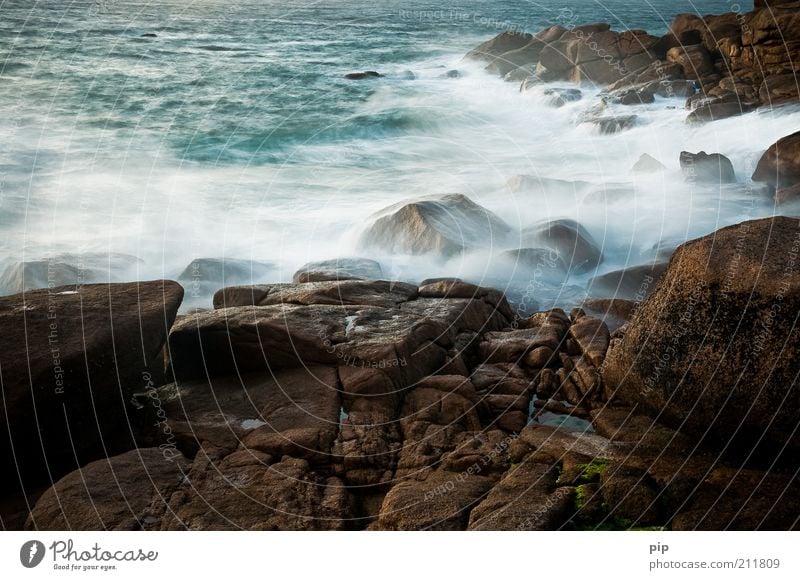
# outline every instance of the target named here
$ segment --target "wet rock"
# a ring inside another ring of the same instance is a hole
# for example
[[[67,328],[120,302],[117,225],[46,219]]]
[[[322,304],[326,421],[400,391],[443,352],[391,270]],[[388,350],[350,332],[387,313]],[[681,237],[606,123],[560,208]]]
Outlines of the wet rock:
[[[63,286],[78,286],[89,284],[127,281],[136,278],[135,268],[141,261],[136,257],[123,254],[91,253],[82,254],[59,254],[46,259],[11,263],[6,266],[0,278],[0,295],[9,295],[36,289],[51,288]]]
[[[378,78],[385,76],[375,71],[366,71],[362,72],[346,73],[343,78],[350,80],[361,80]]]
[[[682,151],[679,158],[681,169],[687,182],[710,183],[736,183],[736,176],[731,161],[723,155],[716,153],[708,154],[703,151],[695,154],[686,151]]]
[[[505,238],[511,231],[509,226],[493,213],[460,194],[453,194],[424,198],[404,204],[395,204],[372,216],[373,222],[360,237],[359,245],[364,248],[377,249],[391,253],[418,254],[431,254],[447,257],[457,254],[468,248],[487,247]]]
[[[543,245],[555,251],[567,265],[570,271],[580,273],[590,271],[602,262],[602,253],[600,247],[588,231],[583,226],[572,220],[562,219],[539,223],[522,231],[521,236],[522,242],[532,246]]]
[[[632,169],[633,173],[655,173],[663,171],[667,169],[662,163],[648,154],[643,153],[634,165]]]
[[[603,321],[589,316],[583,316],[574,322],[569,329],[569,336],[575,341],[583,355],[596,367],[600,367],[604,361],[608,348],[610,339],[610,335],[607,327]]]
[[[278,284],[254,286],[234,286],[221,289],[214,296],[214,308],[222,308],[244,306],[264,306],[284,304],[311,305],[362,305],[391,307],[406,301],[413,300],[417,297],[417,287],[407,283],[378,280],[345,280],[341,281],[314,282],[291,284]]]
[[[548,97],[547,104],[550,106],[558,108],[567,104],[567,103],[579,101],[582,97],[582,93],[579,89],[569,88],[549,88],[544,90],[543,94]]]
[[[275,264],[228,258],[199,258],[192,261],[179,275],[178,280],[189,290],[208,286],[212,292],[225,285],[255,283],[262,281],[271,275],[275,275]]]
[[[493,38],[481,44],[466,55],[464,59],[477,60],[481,60],[490,62],[505,53],[516,50],[521,49],[530,43],[534,38],[531,34],[514,31],[504,31]]]
[[[766,152],[762,155],[752,176],[753,181],[766,183],[776,189],[792,187],[800,182],[800,131],[780,139],[768,148]]]
[[[293,274],[293,283],[299,283],[329,281],[336,281],[352,279],[357,280],[380,279],[384,276],[381,266],[377,261],[365,258],[339,258],[335,259],[306,263]]]
[[[498,261],[513,269],[510,278],[521,277],[528,279],[546,280],[552,283],[560,284],[565,280],[568,274],[568,267],[556,251],[542,248],[523,248],[515,250],[507,250],[498,255]]]
[[[592,123],[598,127],[601,134],[614,134],[631,128],[635,126],[638,117],[635,115],[616,115],[612,116],[602,116],[588,119],[586,122]]]
[[[658,262],[628,267],[591,278],[588,283],[588,291],[591,296],[598,298],[617,298],[642,301],[653,290],[666,269],[667,262]]]
[[[667,51],[666,57],[668,62],[675,62],[681,66],[687,79],[694,80],[701,79],[716,72],[714,68],[711,56],[707,49],[701,44],[696,44],[692,45],[684,45],[671,48]]]

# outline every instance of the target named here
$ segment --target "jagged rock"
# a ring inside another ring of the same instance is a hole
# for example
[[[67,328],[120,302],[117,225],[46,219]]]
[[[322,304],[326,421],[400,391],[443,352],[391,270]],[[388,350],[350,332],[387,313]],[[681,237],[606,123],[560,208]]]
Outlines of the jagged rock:
[[[601,134],[614,134],[631,128],[636,125],[637,115],[615,115],[613,116],[604,116],[588,118],[584,122],[592,123],[598,127]]]
[[[460,194],[425,197],[408,203],[392,205],[373,216],[373,222],[361,236],[359,242],[360,247],[382,250],[391,253],[418,254],[435,254],[447,258],[468,248],[487,247],[505,238],[511,231],[509,226],[493,213]]]
[[[495,37],[481,44],[466,55],[464,58],[474,60],[482,60],[487,62],[491,62],[501,55],[516,50],[521,49],[530,43],[535,38],[531,34],[514,31],[504,31]]]
[[[794,320],[800,307],[800,277],[792,265],[800,248],[800,220],[778,217],[745,222],[683,245],[676,251],[659,287],[641,305],[621,341],[610,350],[603,373],[607,384],[622,400],[638,404],[714,444],[728,446],[729,451],[745,455],[761,440],[760,456],[792,452],[800,447],[796,432],[800,392],[797,387],[798,359],[794,351]]]
[[[706,47],[701,44],[683,45],[670,48],[667,52],[666,57],[668,62],[675,62],[681,66],[687,79],[694,80],[702,79],[716,72],[711,56]]]
[[[703,151],[695,154],[686,151],[682,151],[679,158],[681,169],[687,182],[710,183],[736,183],[736,176],[731,161],[723,155],[716,153],[708,154]]]

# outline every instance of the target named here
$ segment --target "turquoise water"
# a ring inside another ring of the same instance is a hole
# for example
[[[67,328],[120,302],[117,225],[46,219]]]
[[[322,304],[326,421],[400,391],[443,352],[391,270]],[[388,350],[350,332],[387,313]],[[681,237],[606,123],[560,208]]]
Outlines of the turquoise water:
[[[275,261],[284,280],[305,260],[355,254],[354,238],[371,213],[388,204],[422,194],[462,192],[496,211],[515,226],[564,215],[581,219],[608,248],[609,269],[664,237],[685,238],[749,216],[752,212],[688,190],[680,183],[632,183],[629,168],[646,151],[675,169],[681,148],[721,151],[733,159],[743,179],[757,154],[800,119],[796,114],[775,118],[767,114],[693,130],[683,124],[682,102],[659,102],[641,112],[642,126],[614,137],[599,136],[574,121],[589,100],[557,111],[460,59],[473,46],[507,28],[535,31],[549,23],[607,21],[616,29],[641,28],[661,34],[677,12],[719,13],[730,10],[731,2],[656,1],[632,5],[626,1],[462,1],[444,8],[424,2],[160,1],[0,2],[0,227],[3,261],[37,258],[63,252],[122,252],[142,258],[137,277],[174,276],[196,257],[233,257]],[[629,185],[642,195],[624,208],[588,207],[573,199],[546,199],[512,196],[501,186],[516,174]],[[464,257],[446,266],[382,255],[388,270],[400,277],[429,274],[481,272],[481,264]],[[344,73],[376,69],[386,77],[368,81],[347,81]],[[459,69],[460,79],[444,74]]]

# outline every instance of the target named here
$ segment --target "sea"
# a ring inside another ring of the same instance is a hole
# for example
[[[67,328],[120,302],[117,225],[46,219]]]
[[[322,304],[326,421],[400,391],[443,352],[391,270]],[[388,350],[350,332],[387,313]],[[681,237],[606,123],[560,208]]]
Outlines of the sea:
[[[377,259],[390,279],[417,280],[433,276],[457,276],[477,282],[499,276],[492,268],[499,247],[480,248],[446,260],[432,256],[387,255],[359,247],[358,240],[374,213],[389,205],[429,195],[461,193],[499,215],[517,231],[545,219],[574,218],[602,245],[604,260],[597,269],[568,281],[578,293],[590,276],[651,260],[655,248],[676,245],[733,223],[782,212],[748,183],[760,155],[773,141],[800,128],[798,109],[767,110],[699,126],[686,124],[685,98],[658,98],[654,104],[636,107],[637,125],[609,136],[581,120],[595,103],[600,87],[582,86],[583,99],[559,108],[550,107],[543,87],[526,92],[462,58],[471,48],[505,30],[534,32],[551,24],[608,22],[614,30],[639,29],[662,35],[677,13],[711,14],[752,9],[752,5],[721,1],[461,0],[448,4],[416,1],[162,0],[0,1],[0,269],[24,262],[89,255],[94,263],[122,255],[132,257],[127,272],[109,272],[110,279],[178,278],[200,258],[265,262],[271,269],[253,282],[290,281],[295,270],[308,261],[354,256]],[[732,159],[739,184],[725,187],[686,183],[677,162],[681,150],[719,152]],[[514,190],[506,184],[520,174],[538,179],[588,182],[601,193],[582,197],[567,188]],[[646,152],[668,167],[656,175],[632,174],[631,167]],[[345,73],[375,70],[383,77],[354,82]]]

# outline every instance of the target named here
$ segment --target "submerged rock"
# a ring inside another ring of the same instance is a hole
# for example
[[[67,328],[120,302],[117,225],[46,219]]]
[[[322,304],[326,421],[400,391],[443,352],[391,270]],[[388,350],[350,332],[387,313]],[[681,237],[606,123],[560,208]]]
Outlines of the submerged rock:
[[[293,276],[293,282],[298,283],[345,280],[351,279],[355,280],[374,279],[379,279],[383,277],[383,272],[379,262],[366,258],[337,258],[335,259],[305,263]]]
[[[378,78],[385,76],[375,71],[366,71],[362,72],[346,73],[343,78],[350,80],[361,80]]]
[[[646,153],[643,153],[634,165],[632,169],[633,173],[654,173],[664,171],[667,169],[665,165],[653,157]]]
[[[534,245],[543,245],[555,251],[567,266],[571,272],[583,273],[591,270],[602,262],[602,252],[600,247],[588,231],[583,226],[572,220],[561,219],[540,223],[525,229],[521,235],[523,243]]]
[[[667,262],[658,262],[628,267],[591,278],[588,283],[588,293],[595,298],[617,298],[641,301],[655,289],[656,285],[667,268]]]
[[[735,172],[731,161],[723,155],[716,153],[708,154],[703,151],[695,154],[686,151],[682,151],[679,158],[681,169],[687,182],[710,183],[736,183],[736,177]]]
[[[460,194],[450,194],[423,198],[407,203],[390,206],[371,217],[374,221],[360,237],[359,246],[366,249],[381,250],[389,253],[410,254],[433,254],[443,257],[448,257],[470,248],[490,247],[504,239],[511,231],[510,227],[497,215]]]
[[[225,285],[252,283],[263,281],[267,277],[275,273],[275,264],[249,260],[226,258],[197,258],[187,265],[178,277],[178,281],[189,287],[200,286],[210,286],[213,291]]]
[[[564,106],[568,103],[577,101],[582,98],[582,93],[579,89],[569,88],[548,88],[542,93],[550,98],[546,101],[548,105],[556,108]]]

